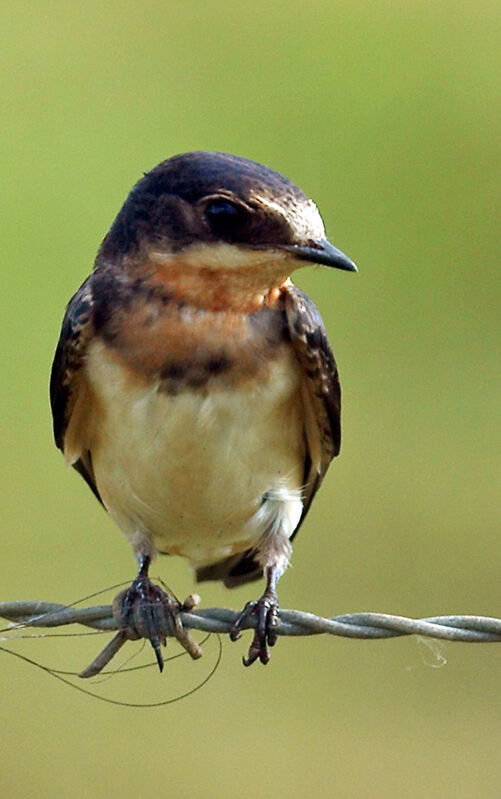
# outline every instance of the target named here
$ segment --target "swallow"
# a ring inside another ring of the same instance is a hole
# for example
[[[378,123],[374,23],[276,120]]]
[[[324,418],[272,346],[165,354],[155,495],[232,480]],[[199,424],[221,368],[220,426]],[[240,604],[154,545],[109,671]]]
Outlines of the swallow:
[[[256,628],[244,665],[269,662],[268,646],[275,645],[279,625],[277,583],[289,565],[293,541],[340,445],[340,387],[337,368],[320,314],[310,298],[291,282],[290,274],[309,263],[355,272],[357,266],[328,240],[318,208],[292,181],[266,166],[235,155],[200,151],[173,156],[142,176],[131,191],[99,249],[92,272],[68,304],[52,368],[50,390],[55,441],[68,463],[78,472],[130,542],[139,566],[137,577],[121,596],[119,627],[124,630],[144,629],[163,668],[161,616],[179,624],[180,604],[148,578],[150,564],[157,553],[184,556],[192,565],[197,580],[220,580],[229,588],[264,576],[265,590],[260,599],[246,603],[229,636],[235,641],[245,625]]]

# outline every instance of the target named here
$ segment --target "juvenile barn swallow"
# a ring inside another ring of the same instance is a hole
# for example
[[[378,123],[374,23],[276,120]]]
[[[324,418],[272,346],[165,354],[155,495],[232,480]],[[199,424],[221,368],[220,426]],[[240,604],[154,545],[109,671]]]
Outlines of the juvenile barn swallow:
[[[50,389],[56,445],[83,478],[129,540],[140,569],[122,598],[120,625],[124,631],[141,618],[162,668],[160,615],[166,613],[179,624],[180,604],[148,579],[149,566],[157,552],[186,557],[194,568],[197,580],[221,580],[228,588],[264,576],[267,585],[260,599],[247,603],[230,633],[233,640],[252,615],[257,625],[245,664],[269,661],[268,647],[276,643],[278,619],[277,582],[289,564],[293,540],[340,445],[340,388],[337,369],[320,314],[311,300],[289,280],[291,273],[309,262],[356,272],[355,264],[327,240],[322,220],[314,203],[294,183],[268,167],[237,156],[215,152],[193,152],[172,157],[145,174],[133,188],[99,248],[93,271],[68,304],[52,369]]]

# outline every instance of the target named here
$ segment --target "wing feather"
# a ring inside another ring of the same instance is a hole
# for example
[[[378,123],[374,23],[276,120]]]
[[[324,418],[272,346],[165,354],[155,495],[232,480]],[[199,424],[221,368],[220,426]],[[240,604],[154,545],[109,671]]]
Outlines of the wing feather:
[[[51,371],[50,386],[50,397],[53,419],[53,429],[56,446],[62,451],[69,462],[83,477],[97,498],[101,501],[94,477],[90,453],[85,446],[81,431],[85,425],[84,418],[89,408],[88,388],[82,370],[88,344],[94,334],[94,304],[91,275],[71,300],[67,308]]]
[[[301,289],[289,283],[285,291],[285,306],[291,342],[303,371],[302,391],[305,409],[305,427],[306,451],[304,482],[304,509],[294,536],[307,514],[314,496],[320,486],[332,459],[339,454],[341,441],[341,392],[337,367],[320,313],[310,298]]]

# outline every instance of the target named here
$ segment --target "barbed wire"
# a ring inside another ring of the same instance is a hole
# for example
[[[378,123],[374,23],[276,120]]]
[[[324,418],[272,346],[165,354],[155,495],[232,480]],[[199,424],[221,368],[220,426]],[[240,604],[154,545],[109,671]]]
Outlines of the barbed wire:
[[[491,617],[467,615],[438,616],[416,619],[395,615],[369,612],[345,614],[329,618],[325,618],[304,611],[281,609],[279,613],[280,622],[277,633],[284,636],[301,636],[325,634],[362,639],[382,639],[415,634],[450,641],[485,643],[501,641],[501,619]],[[57,627],[76,623],[101,631],[118,631],[87,668],[80,672],[80,677],[88,678],[98,675],[128,640],[136,640],[142,636],[135,630],[122,630],[117,627],[117,608],[112,605],[104,605],[80,608],[56,603],[39,601],[0,602],[0,616],[10,621],[13,629],[28,627]],[[183,604],[179,623],[173,625],[168,622],[162,632],[165,637],[174,636],[191,656],[196,659],[202,655],[201,647],[189,636],[189,629],[220,634],[230,633],[240,613],[224,608],[195,609],[200,599],[197,595],[190,595]],[[256,621],[252,615],[247,615],[242,629],[255,628]]]
[[[450,641],[475,642],[501,642],[501,619],[492,617],[469,615],[453,615],[429,617],[417,619],[389,614],[368,612],[345,614],[327,618],[299,610],[280,609],[278,634],[286,636],[303,636],[323,633],[351,638],[378,639],[416,634]],[[0,616],[18,625],[37,627],[53,627],[76,623],[99,630],[117,630],[112,605],[104,605],[82,608],[49,602],[37,601],[0,602]],[[210,608],[181,612],[181,622],[185,628],[217,633],[229,633],[239,614],[234,610],[223,608]],[[245,629],[255,627],[255,620],[249,616],[244,623]]]

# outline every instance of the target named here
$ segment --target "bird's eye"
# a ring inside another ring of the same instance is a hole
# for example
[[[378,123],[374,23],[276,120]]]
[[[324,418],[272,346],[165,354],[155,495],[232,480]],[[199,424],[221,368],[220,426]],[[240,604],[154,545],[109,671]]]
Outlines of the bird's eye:
[[[245,210],[240,206],[227,199],[216,199],[209,202],[205,210],[205,214],[211,228],[218,235],[228,235],[235,232],[244,224],[246,215]]]

